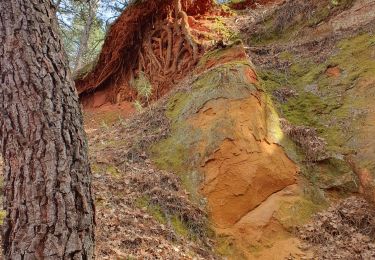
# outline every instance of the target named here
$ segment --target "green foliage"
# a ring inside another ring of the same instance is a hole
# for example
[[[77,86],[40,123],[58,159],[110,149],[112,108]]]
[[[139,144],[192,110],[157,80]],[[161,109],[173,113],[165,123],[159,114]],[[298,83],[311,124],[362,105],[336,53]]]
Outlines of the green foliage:
[[[109,129],[109,127],[107,123],[105,123],[107,122],[103,120],[103,122],[102,120],[100,125],[102,129],[107,130]]]
[[[152,94],[152,86],[149,80],[144,72],[140,72],[137,78],[131,83],[136,90],[137,90],[138,94],[140,97],[145,99],[148,101]]]
[[[136,109],[138,112],[142,112],[145,104],[147,107],[149,104],[149,99],[151,98],[152,94],[152,86],[149,80],[145,74],[144,72],[140,72],[138,76],[130,82],[131,86],[133,86],[137,91],[138,95],[138,99],[134,101],[134,105]]]
[[[142,112],[143,111],[143,107],[142,103],[138,100],[136,100],[134,101],[134,105],[135,109],[139,112]]]
[[[150,198],[146,196],[145,196],[138,198],[136,201],[136,205],[138,208],[142,208],[146,209],[149,214],[155,218],[158,222],[162,224],[166,224],[167,223],[167,219],[160,206],[158,205],[154,205],[150,203]]]
[[[235,41],[240,38],[240,37],[237,32],[230,30],[223,19],[224,18],[219,17],[215,17],[215,21],[210,29],[214,31],[216,35],[220,35],[225,42],[231,42]],[[217,39],[212,39],[215,40]]]
[[[190,235],[190,232],[188,228],[185,224],[179,217],[175,216],[174,215],[171,219],[171,224],[176,233],[180,235],[180,236],[187,237]]]
[[[121,175],[119,171],[115,166],[111,165],[109,165],[106,170],[106,173],[112,175],[114,177],[120,177]]]
[[[88,2],[84,1],[62,0],[57,11],[57,15],[60,27],[60,31],[69,63],[71,68],[73,68],[79,48],[80,42],[89,13],[89,9]],[[100,52],[105,37],[106,29],[105,18],[100,16],[99,10],[98,9],[89,35],[88,50],[83,55],[82,59],[83,63],[82,67],[86,67],[84,71],[89,70],[95,62],[94,62]],[[97,0],[101,3],[102,1]]]

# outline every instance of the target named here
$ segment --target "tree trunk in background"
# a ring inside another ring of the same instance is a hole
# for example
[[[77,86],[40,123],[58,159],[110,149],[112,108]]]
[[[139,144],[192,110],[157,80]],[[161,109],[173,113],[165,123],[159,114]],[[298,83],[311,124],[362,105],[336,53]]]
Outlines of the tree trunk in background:
[[[88,3],[89,7],[87,20],[83,30],[82,35],[80,39],[79,46],[76,57],[76,60],[74,66],[74,71],[77,72],[80,68],[81,70],[83,56],[85,55],[88,49],[88,44],[90,35],[98,6],[99,2],[98,0],[92,0],[88,1]]]
[[[56,0],[54,3],[55,9],[57,13],[58,10],[62,0]]]
[[[94,207],[91,188],[91,172],[88,160],[86,137],[83,128],[82,116],[75,88],[69,72],[68,65],[59,36],[53,4],[49,1],[33,0],[0,0],[0,147],[4,161],[4,206],[7,213],[3,227],[3,247],[6,259],[94,259]]]

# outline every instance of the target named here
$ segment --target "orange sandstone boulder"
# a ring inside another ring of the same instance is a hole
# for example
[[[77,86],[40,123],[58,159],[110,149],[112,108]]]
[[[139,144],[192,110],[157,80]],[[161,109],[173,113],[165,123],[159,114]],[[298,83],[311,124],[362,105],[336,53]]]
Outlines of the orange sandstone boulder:
[[[229,235],[238,247],[241,256],[252,255],[248,248],[250,244],[243,245],[242,241],[250,241],[256,234],[251,231],[258,224],[245,221],[245,227],[241,223],[256,209],[275,194],[284,190],[296,183],[299,168],[288,156],[280,144],[284,137],[279,125],[279,119],[272,107],[272,103],[260,86],[255,70],[246,55],[241,42],[212,51],[201,59],[196,70],[199,71],[198,77],[191,79],[187,87],[179,90],[169,98],[167,114],[173,123],[171,136],[155,145],[152,149],[153,160],[162,168],[175,171],[180,176],[193,199],[202,200],[202,196],[217,235]],[[264,227],[257,234],[261,237],[269,231],[268,224],[279,221],[270,217]],[[288,234],[281,224],[276,224],[279,229]],[[276,200],[274,204],[281,205]],[[300,193],[293,194],[298,197]],[[238,259],[237,255],[231,257]]]

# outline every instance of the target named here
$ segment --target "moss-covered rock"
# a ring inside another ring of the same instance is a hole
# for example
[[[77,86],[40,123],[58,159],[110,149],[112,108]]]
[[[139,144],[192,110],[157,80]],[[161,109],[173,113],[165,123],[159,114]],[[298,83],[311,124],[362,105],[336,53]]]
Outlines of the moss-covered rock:
[[[319,136],[327,140],[327,150],[332,158],[317,164],[313,171],[316,179],[321,187],[350,191],[356,191],[361,184],[355,174],[366,169],[374,176],[375,172],[374,144],[371,137],[375,130],[373,123],[373,113],[374,109],[372,100],[375,92],[374,84],[375,78],[375,59],[374,34],[361,34],[354,37],[342,40],[337,45],[337,51],[322,64],[317,64],[307,59],[296,58],[293,54],[285,52],[280,55],[283,59],[287,59],[292,64],[286,73],[275,70],[262,71],[260,75],[264,89],[271,94],[276,90],[287,86],[299,94],[290,98],[284,103],[276,104],[281,115],[294,125],[303,125],[317,129]],[[328,73],[330,68],[336,68],[335,74]],[[366,180],[367,184],[371,186],[371,181]]]

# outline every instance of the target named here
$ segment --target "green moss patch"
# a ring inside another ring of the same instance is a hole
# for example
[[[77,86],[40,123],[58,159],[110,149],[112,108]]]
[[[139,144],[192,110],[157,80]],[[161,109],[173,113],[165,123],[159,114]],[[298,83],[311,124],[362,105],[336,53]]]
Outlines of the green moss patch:
[[[155,218],[158,222],[162,224],[166,224],[167,223],[167,219],[160,206],[158,205],[154,205],[150,203],[150,199],[146,196],[142,196],[144,197],[141,197],[136,200],[136,205],[137,207],[142,209],[146,209],[149,214]]]
[[[230,259],[234,259],[243,260],[247,259],[245,255],[242,252],[236,245],[236,244],[232,237],[221,235],[215,239],[216,244],[215,247],[216,252],[220,254],[220,255]]]
[[[151,200],[148,196],[144,196],[139,198],[136,200],[136,206],[139,208],[144,209],[160,223],[164,225],[170,225],[176,233],[177,234],[183,237],[188,237],[191,239],[195,239],[196,235],[193,230],[189,229],[188,225],[179,217],[175,215],[170,215],[163,211],[162,207],[158,205],[151,203]]]
[[[359,134],[359,130],[363,125],[363,121],[372,101],[368,97],[375,94],[375,90],[371,85],[375,80],[375,35],[369,34],[361,34],[354,37],[342,40],[337,45],[337,52],[324,63],[318,64],[308,59],[301,59],[288,52],[281,53],[279,57],[292,63],[288,71],[266,70],[259,72],[264,90],[271,94],[276,90],[287,87],[294,90],[298,95],[290,98],[285,103],[278,103],[275,97],[273,100],[281,117],[286,118],[292,125],[312,127],[316,129],[319,136],[327,140],[327,150],[332,158],[317,164],[314,169],[303,170],[310,181],[317,183],[322,187],[338,189],[342,191],[356,191],[358,188],[355,177],[348,164],[343,158],[345,155],[352,154],[360,147],[353,137]],[[338,67],[341,73],[336,77],[328,76],[325,70],[330,67]],[[297,156],[298,160],[303,164],[303,157]],[[290,145],[288,151],[294,149]]]
[[[284,202],[280,205],[280,209],[277,213],[275,217],[286,229],[291,230],[306,223],[311,219],[313,215],[322,210],[327,208],[327,204],[322,203],[318,204],[315,203],[309,199],[301,198],[294,202]]]

